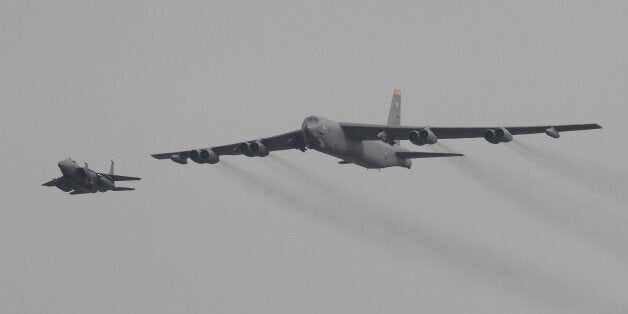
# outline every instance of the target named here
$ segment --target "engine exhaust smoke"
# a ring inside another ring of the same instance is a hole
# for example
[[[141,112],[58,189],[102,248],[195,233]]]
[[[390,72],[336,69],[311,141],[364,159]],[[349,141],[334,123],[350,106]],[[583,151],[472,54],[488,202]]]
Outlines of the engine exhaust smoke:
[[[543,150],[517,141],[513,141],[513,145],[506,145],[528,161],[557,174],[570,182],[575,182],[584,187],[589,191],[593,191],[599,194],[605,195],[625,204],[628,200],[628,174],[623,172],[622,169],[611,169],[597,161],[593,160],[576,160],[571,156],[557,152]]]
[[[473,179],[487,189],[512,202],[517,208],[525,210],[529,214],[539,217],[555,226],[560,226],[577,234],[602,248],[608,253],[619,259],[622,264],[628,264],[628,252],[625,244],[628,240],[628,235],[625,229],[625,222],[606,212],[602,206],[584,199],[579,195],[565,195],[555,189],[556,187],[547,182],[536,180],[527,175],[516,173],[505,167],[494,163],[485,162],[471,157],[461,159],[451,159],[445,160],[466,176]],[[447,151],[452,151],[449,147],[440,143],[435,144]]]
[[[275,174],[286,176],[292,180],[297,180],[318,194],[314,202],[304,201],[302,196],[292,196],[304,202],[299,210],[306,214],[344,231],[348,231],[363,239],[374,241],[388,249],[393,249],[395,253],[416,253],[420,250],[430,252],[431,257],[446,261],[464,274],[484,280],[488,278],[498,286],[508,288],[513,292],[546,305],[552,308],[569,308],[580,311],[586,308],[610,307],[608,302],[599,302],[592,292],[578,290],[575,285],[544,271],[519,261],[499,256],[490,250],[475,246],[463,240],[433,230],[419,221],[411,221],[366,201],[352,192],[322,179],[308,171],[284,159],[273,156],[269,165]],[[581,304],[573,306],[575,300]]]

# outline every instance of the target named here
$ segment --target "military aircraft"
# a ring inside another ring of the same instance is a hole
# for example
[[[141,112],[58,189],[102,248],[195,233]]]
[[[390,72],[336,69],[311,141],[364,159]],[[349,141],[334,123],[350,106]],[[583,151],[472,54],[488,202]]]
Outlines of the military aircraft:
[[[80,194],[113,191],[122,191],[135,190],[134,188],[124,187],[115,187],[115,181],[121,181],[142,180],[138,177],[119,176],[114,174],[114,163],[112,160],[109,174],[101,173],[90,170],[87,163],[81,168],[75,161],[68,157],[68,158],[57,163],[63,176],[51,180],[41,185],[44,186],[55,186],[63,191],[73,195]]]
[[[477,127],[441,127],[419,126],[401,126],[400,117],[401,93],[399,89],[394,89],[387,124],[385,125],[338,122],[319,116],[308,116],[303,122],[300,129],[274,136],[255,139],[228,145],[166,153],[152,154],[155,159],[169,159],[180,164],[187,164],[188,159],[201,164],[216,164],[222,155],[242,155],[250,157],[261,157],[268,156],[270,152],[291,149],[297,149],[304,152],[309,148],[341,159],[340,164],[353,164],[370,169],[378,169],[397,166],[410,169],[413,158],[449,157],[465,155],[454,153],[426,152],[410,151],[400,146],[400,140],[408,140],[412,143],[419,146],[436,144],[439,139],[482,138],[493,144],[512,142],[514,135],[544,133],[553,138],[559,138],[560,132],[596,129],[602,128],[597,124],[579,124],[505,127],[501,126]]]

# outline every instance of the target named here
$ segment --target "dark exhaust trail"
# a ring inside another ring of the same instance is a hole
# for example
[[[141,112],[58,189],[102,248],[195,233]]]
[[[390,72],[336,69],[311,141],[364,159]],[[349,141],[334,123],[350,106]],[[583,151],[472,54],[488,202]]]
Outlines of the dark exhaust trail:
[[[431,253],[431,257],[447,262],[463,273],[484,280],[488,279],[494,284],[508,289],[525,297],[544,304],[551,308],[566,308],[588,312],[587,308],[599,311],[601,307],[610,313],[615,312],[614,307],[607,302],[601,302],[593,291],[582,291],[573,284],[544,271],[523,263],[500,256],[489,250],[472,245],[461,239],[437,232],[417,221],[410,221],[369,202],[363,200],[352,192],[322,179],[308,171],[281,158],[273,156],[269,165],[276,174],[298,179],[308,189],[316,192],[316,199],[312,201],[303,201],[303,196],[293,195],[289,199],[300,199],[302,207],[296,208],[305,214],[344,231],[349,231],[363,239],[374,241],[388,249],[414,254],[419,250],[426,250]],[[283,189],[275,184],[274,189]],[[265,181],[264,185],[273,184]]]
[[[523,209],[528,213],[541,217],[546,221],[572,231],[602,248],[620,260],[622,264],[627,264],[628,258],[628,252],[625,245],[628,241],[624,223],[602,211],[600,205],[583,200],[580,196],[566,195],[556,192],[556,188],[551,186],[551,183],[535,180],[523,174],[515,173],[504,167],[494,163],[487,163],[471,157],[461,159],[450,159],[446,161],[468,177],[473,179],[484,187],[509,200],[517,207]],[[446,145],[436,144],[446,150],[451,151]]]
[[[572,156],[556,152],[546,151],[520,142],[515,140],[512,144],[507,146],[530,162],[536,165],[549,170],[561,176],[571,182],[574,182],[587,188],[587,190],[602,194],[615,199],[623,203],[628,202],[628,174],[619,169],[611,169],[597,161],[590,160],[586,161],[580,160],[574,160]]]

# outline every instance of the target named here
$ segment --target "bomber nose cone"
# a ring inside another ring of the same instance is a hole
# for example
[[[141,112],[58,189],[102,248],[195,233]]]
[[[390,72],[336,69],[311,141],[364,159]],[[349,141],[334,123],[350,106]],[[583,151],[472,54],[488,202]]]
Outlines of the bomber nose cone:
[[[306,131],[307,130],[309,134],[313,134],[317,131],[317,127],[316,125],[312,123],[308,123],[306,127]]]

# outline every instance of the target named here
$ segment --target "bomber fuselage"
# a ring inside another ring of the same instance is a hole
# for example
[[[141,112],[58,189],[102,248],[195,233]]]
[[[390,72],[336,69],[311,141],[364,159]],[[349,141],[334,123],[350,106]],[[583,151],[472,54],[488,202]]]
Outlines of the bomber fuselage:
[[[360,166],[371,169],[375,169],[399,166],[401,167],[410,168],[412,164],[411,160],[397,157],[396,152],[404,152],[409,150],[402,147],[393,145],[377,140],[368,140],[366,141],[356,140],[346,135],[340,125],[336,122],[326,118],[317,116],[310,116],[303,121],[302,128],[306,145],[310,148]]]

